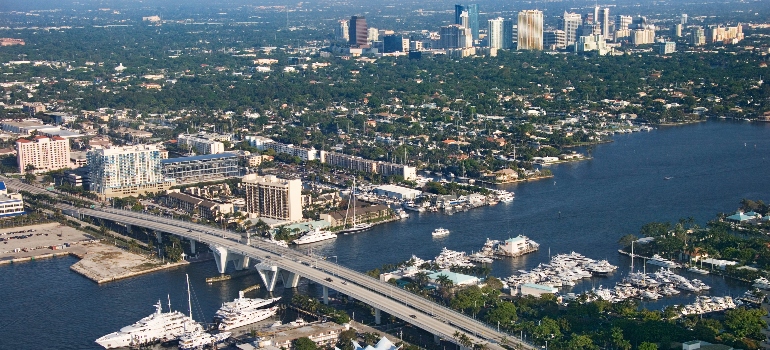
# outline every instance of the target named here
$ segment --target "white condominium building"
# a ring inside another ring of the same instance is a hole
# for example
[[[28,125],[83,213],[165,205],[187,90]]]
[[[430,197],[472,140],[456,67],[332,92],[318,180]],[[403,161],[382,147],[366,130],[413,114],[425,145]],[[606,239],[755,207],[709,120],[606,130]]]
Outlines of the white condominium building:
[[[218,141],[206,138],[199,135],[183,134],[178,135],[178,141],[179,145],[183,146],[187,146],[196,151],[197,153],[202,155],[207,154],[216,154],[225,152],[225,148],[223,143]]]
[[[70,157],[70,148],[69,141],[63,138],[56,136],[51,138],[43,136],[37,136],[31,139],[24,138],[16,140],[17,156],[17,161],[20,173],[29,170],[38,173],[67,168],[69,167]]]
[[[91,184],[91,190],[105,197],[120,197],[155,192],[165,191],[173,185],[173,179],[166,180],[163,175],[161,160],[161,152],[156,145],[137,145],[122,147],[96,147],[87,154]]]
[[[525,10],[518,13],[518,50],[543,50],[543,12],[538,10]]]
[[[242,181],[246,191],[246,210],[250,217],[261,217],[280,220],[296,222],[302,220],[302,200],[301,195],[302,185],[300,179],[280,179],[275,176],[259,176],[255,174],[245,175]]]

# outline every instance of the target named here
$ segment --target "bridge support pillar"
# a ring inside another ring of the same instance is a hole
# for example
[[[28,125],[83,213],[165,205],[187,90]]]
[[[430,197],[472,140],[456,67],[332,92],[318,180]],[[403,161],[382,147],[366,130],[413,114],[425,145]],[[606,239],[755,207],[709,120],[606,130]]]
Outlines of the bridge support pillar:
[[[297,288],[300,276],[298,274],[283,270],[281,270],[280,273],[283,284],[285,289],[293,288]]]
[[[375,309],[375,315],[374,313],[375,319],[375,324],[381,324],[381,310],[376,308]]]
[[[326,306],[327,305],[329,304],[328,287],[326,286],[322,286],[323,296],[323,302]]]
[[[126,232],[129,234],[133,233],[132,232],[132,228],[130,224],[126,224]]]
[[[434,335],[434,341],[436,344],[440,344],[441,343],[441,339],[439,335]]]
[[[214,256],[218,271],[220,274],[224,274],[226,270],[228,262],[233,261],[236,270],[242,270],[248,267],[250,259],[248,257],[237,254],[230,253],[226,248],[219,246],[211,246],[211,249],[214,255]]]
[[[269,265],[261,263],[257,263],[255,267],[258,273],[266,288],[268,292],[273,292],[274,290],[279,273],[277,266]]]
[[[156,231],[155,234],[157,240],[160,245],[162,242],[162,233],[160,231]]]
[[[196,252],[196,241],[192,239],[190,239],[190,246],[191,254],[193,254],[193,256]]]

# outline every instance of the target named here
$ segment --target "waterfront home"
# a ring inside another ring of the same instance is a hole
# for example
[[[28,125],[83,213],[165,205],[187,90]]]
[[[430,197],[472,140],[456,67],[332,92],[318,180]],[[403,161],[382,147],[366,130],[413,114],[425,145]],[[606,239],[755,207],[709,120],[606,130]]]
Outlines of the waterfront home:
[[[745,213],[741,211],[737,211],[736,213],[726,218],[728,220],[736,222],[748,222],[748,221],[756,219],[760,215],[752,211],[750,212]]]
[[[478,277],[452,272],[448,270],[444,270],[435,272],[428,275],[431,283],[438,285],[438,279],[443,275],[447,277],[451,281],[453,286],[468,286],[477,285],[481,282]]]
[[[484,176],[489,177],[494,177],[494,182],[498,182],[503,183],[517,180],[519,176],[515,170],[511,169],[502,169],[486,175]]]
[[[403,346],[397,346],[393,344],[390,340],[383,336],[374,346],[368,345],[364,348],[359,343],[353,340],[354,350],[398,350]]]

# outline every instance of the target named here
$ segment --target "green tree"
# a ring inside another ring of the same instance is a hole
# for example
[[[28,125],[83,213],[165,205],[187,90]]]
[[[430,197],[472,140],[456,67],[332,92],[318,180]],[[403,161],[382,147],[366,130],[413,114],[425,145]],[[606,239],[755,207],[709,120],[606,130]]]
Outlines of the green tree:
[[[517,310],[514,304],[510,302],[506,301],[499,301],[486,315],[487,322],[493,325],[500,324],[498,325],[508,326],[513,324],[518,318],[517,314]]]
[[[638,348],[640,350],[656,350],[658,349],[658,345],[654,343],[646,342],[644,342],[640,344]]]
[[[568,349],[584,349],[588,350],[599,349],[598,345],[595,345],[590,337],[586,335],[574,335],[568,343]]]
[[[294,341],[294,349],[297,350],[317,350],[318,348],[317,344],[307,337],[302,337],[295,340]]]
[[[730,310],[725,313],[725,317],[724,324],[728,331],[730,332],[738,338],[748,337],[756,339],[764,339],[761,330],[767,326],[765,321],[760,318],[766,314],[762,309],[747,309],[743,307],[731,310]]]

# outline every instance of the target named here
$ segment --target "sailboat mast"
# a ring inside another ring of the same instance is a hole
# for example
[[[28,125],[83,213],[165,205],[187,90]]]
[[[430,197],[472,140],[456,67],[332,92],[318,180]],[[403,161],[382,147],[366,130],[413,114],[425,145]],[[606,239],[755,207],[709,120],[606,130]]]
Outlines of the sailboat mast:
[[[190,318],[192,318],[191,303],[191,296],[190,289],[189,276],[190,275],[186,274],[187,287],[188,301],[188,310]]]
[[[356,183],[356,179],[354,176],[353,185],[351,190],[351,194],[353,203],[353,214],[352,223],[354,227],[356,223],[356,214],[355,191]]]

